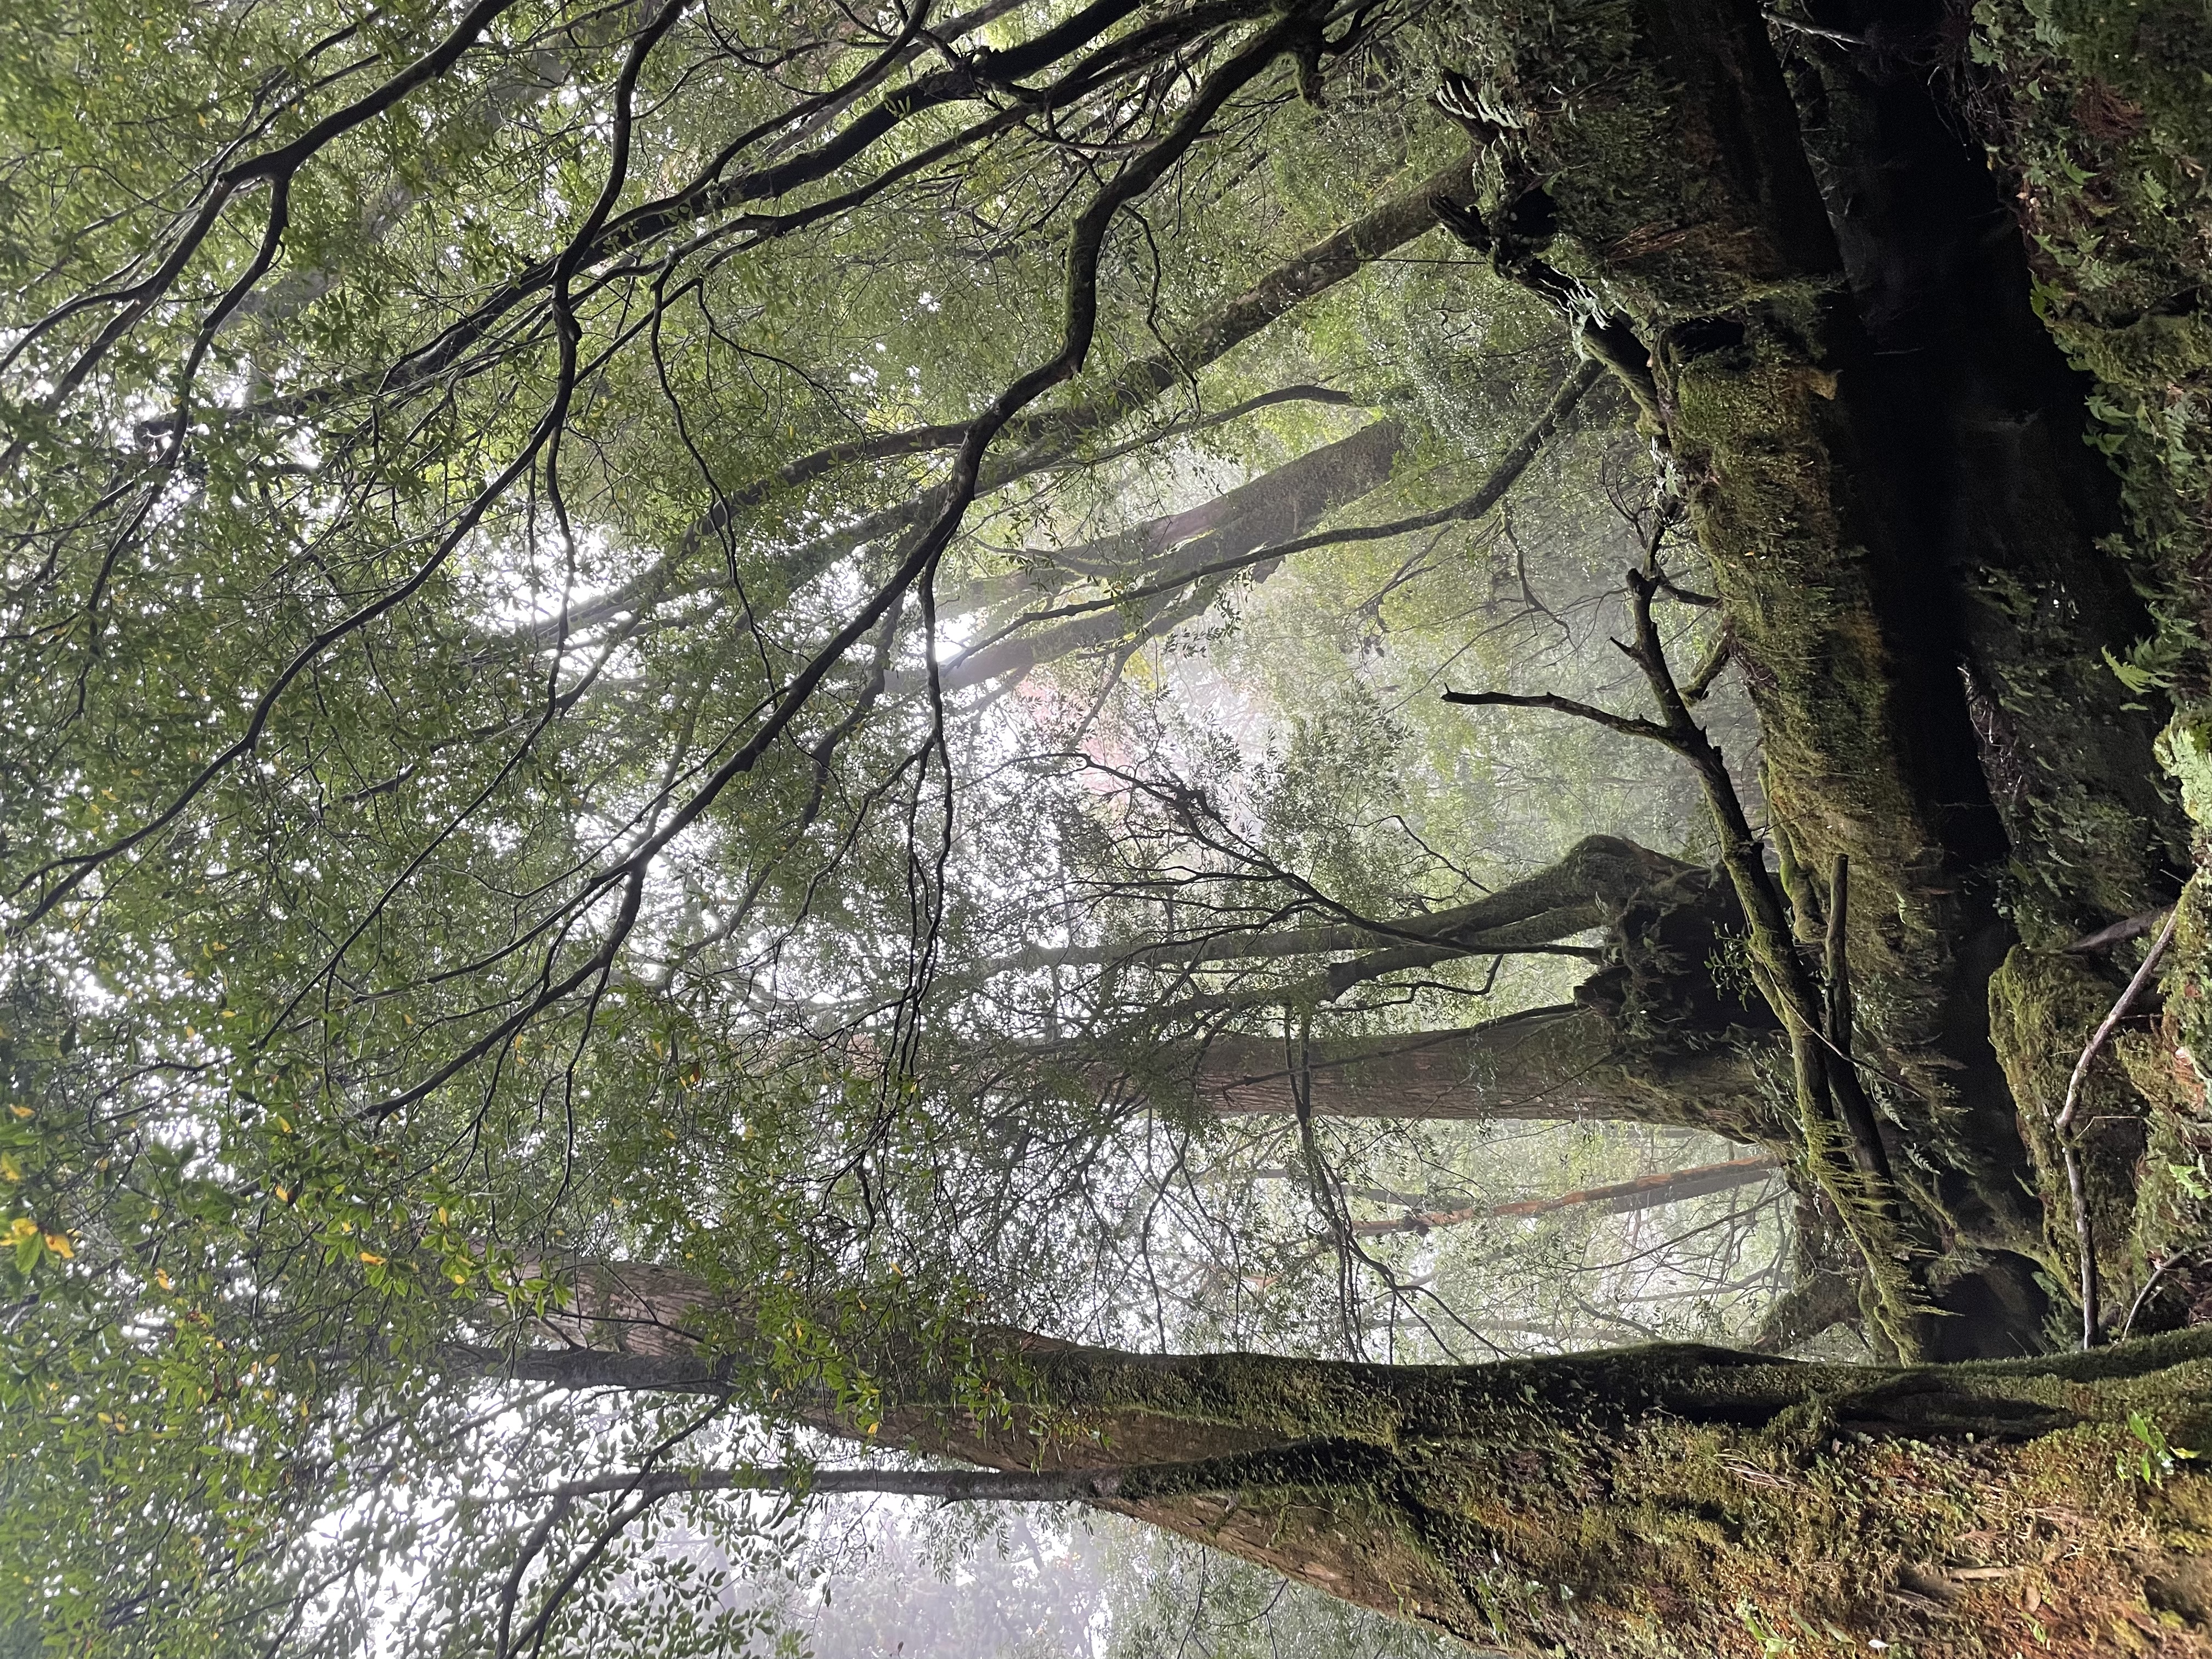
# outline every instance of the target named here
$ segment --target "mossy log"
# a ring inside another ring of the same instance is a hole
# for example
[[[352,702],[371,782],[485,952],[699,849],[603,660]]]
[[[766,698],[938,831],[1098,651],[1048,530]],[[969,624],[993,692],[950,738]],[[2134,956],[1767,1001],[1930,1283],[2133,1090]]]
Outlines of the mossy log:
[[[1894,1372],[1772,1362],[1703,1348],[1661,1348],[1480,1368],[1402,1370],[1224,1356],[1150,1361],[1079,1354],[1040,1357],[1037,1386],[1099,1433],[1090,1455],[1128,1461],[1145,1441],[1132,1409],[1188,1425],[1218,1424],[1232,1436],[1209,1450],[1223,1465],[1199,1483],[1238,1480],[1235,1440],[1293,1436],[1233,1489],[1126,1496],[1114,1506],[1366,1606],[1419,1620],[1484,1650],[1610,1656],[1866,1653],[1877,1643],[1921,1656],[2212,1651],[2212,1481],[2169,1449],[2212,1443],[2212,1337],[2193,1332],[2081,1359]]]

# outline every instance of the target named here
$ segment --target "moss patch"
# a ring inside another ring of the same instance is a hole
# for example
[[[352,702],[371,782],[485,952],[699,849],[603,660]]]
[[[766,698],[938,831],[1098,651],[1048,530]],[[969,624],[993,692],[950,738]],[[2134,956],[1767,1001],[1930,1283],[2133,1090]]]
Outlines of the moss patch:
[[[2078,1306],[2079,1256],[2070,1194],[2053,1127],[2078,1055],[2113,1003],[2118,991],[2110,980],[2075,957],[2039,953],[2015,946],[1990,981],[1991,1037],[2013,1090],[2046,1224],[2041,1258],[2051,1269],[2057,1288]],[[2147,1107],[2122,1059],[2109,1051],[2098,1058],[2084,1082],[2077,1113],[2084,1188],[2106,1304],[2124,1311],[2144,1273],[2136,1234],[2137,1169],[2144,1142]]]
[[[2160,634],[2138,654],[2137,672],[2194,693],[2208,684],[2203,643],[2212,631],[2212,18],[2196,0],[1978,0],[1972,53],[1984,72],[1972,100],[1993,159],[2012,174],[2037,273],[2036,308],[2072,359],[2097,378],[2098,444],[2118,463],[2132,522],[2130,550],[2160,619]]]

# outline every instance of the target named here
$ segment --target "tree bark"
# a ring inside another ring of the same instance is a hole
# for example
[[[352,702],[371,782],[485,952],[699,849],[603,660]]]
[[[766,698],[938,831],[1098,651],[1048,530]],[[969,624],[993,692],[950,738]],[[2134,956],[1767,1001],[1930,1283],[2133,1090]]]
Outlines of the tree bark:
[[[876,1358],[886,1405],[862,1425],[823,1403],[807,1419],[831,1432],[1010,1472],[1115,1471],[1099,1504],[1212,1545],[1352,1602],[1423,1623],[1485,1650],[1574,1653],[1582,1659],[1905,1650],[1931,1659],[2033,1651],[2072,1659],[2122,1652],[2212,1653],[2212,1570],[2204,1556],[2212,1480],[2181,1455],[2212,1433],[2212,1331],[2200,1328],[2085,1354],[1954,1366],[1866,1367],[1796,1363],[1709,1347],[1670,1345],[1479,1366],[1395,1366],[1237,1354],[1150,1355],[1084,1346],[1010,1331],[975,1331],[961,1362],[1000,1382],[1009,1406],[988,1424],[952,1406],[941,1356],[888,1346]],[[719,1366],[689,1341],[684,1323],[728,1315],[699,1282],[665,1268],[585,1271],[572,1313],[552,1316],[574,1347],[505,1356],[456,1351],[456,1365],[558,1383],[721,1393]]]
[[[1626,1043],[1602,1012],[1565,1004],[1529,1011],[1480,1025],[1414,1033],[1315,1040],[1298,1056],[1283,1040],[1225,1035],[1209,1042],[1186,1085],[1202,1108],[1220,1115],[1296,1112],[1301,1088],[1315,1116],[1480,1121],[1499,1119],[1638,1121],[1699,1128],[1741,1141],[1782,1142],[1787,1138],[1747,1054],[1731,1047],[1674,1052]]]
[[[1791,862],[1820,872],[1847,854],[1858,890],[1847,947],[1884,1158],[1936,1246],[1928,1285],[1984,1251],[2067,1276],[2044,1230],[2043,1208],[2065,1206],[2029,1159],[2021,1120],[2047,1109],[2010,1087],[2048,1059],[1994,1048],[1991,978],[2021,937],[2054,945],[2094,923],[2148,908],[2170,889],[2174,817],[2150,783],[2149,725],[2097,659],[2139,632],[2124,576],[2094,544],[2110,521],[2111,484],[2078,455],[2081,397],[2027,310],[2025,268],[1988,225],[2003,221],[1987,171],[1934,102],[1931,78],[1893,51],[1851,40],[1940,38],[1936,6],[1848,7],[1842,36],[1808,42],[1787,80],[1754,0],[1651,0],[1579,14],[1540,43],[1519,37],[1481,65],[1486,82],[1516,112],[1486,143],[1476,214],[1446,213],[1506,274],[1583,308],[1584,334],[1630,377],[1648,376],[1647,422],[1667,450],[1723,604],[1732,652],[1760,720],[1767,814]],[[1998,1037],[2048,1025],[2031,1009],[2003,1021]],[[2012,1322],[2030,1339],[2039,1320],[2024,1303]]]
[[[1166,974],[1185,988],[1192,970],[1346,952],[1347,958],[1293,983],[1189,994],[1170,1003],[1146,988],[1115,988],[1122,1000],[1143,1010],[1143,1030],[1169,1030],[1200,1017],[1220,1018],[1265,1003],[1324,1006],[1355,982],[1462,957],[1542,948],[1578,933],[1603,930],[1602,968],[1577,988],[1576,1001],[1463,1028],[1313,1039],[1298,1053],[1282,1037],[1218,1030],[1196,1042],[1172,1041],[1128,1052],[1126,1030],[1094,1034],[1080,1046],[1100,1057],[1079,1063],[1101,1089],[1130,1085],[1163,1104],[1190,1102],[1215,1115],[1296,1112],[1327,1116],[1634,1121],[1705,1129],[1740,1141],[1783,1145],[1789,1134],[1760,1081],[1755,1057],[1772,1046],[1772,1018],[1715,985],[1711,965],[1737,927],[1740,913],[1717,873],[1609,836],[1589,836],[1548,868],[1468,904],[1419,915],[1301,928],[1233,930],[1187,940],[1024,953],[978,965],[969,977],[1079,964]]]
[[[1474,901],[1432,912],[1294,928],[1228,928],[1191,937],[1119,945],[1029,949],[976,964],[965,974],[977,975],[1055,967],[1130,965],[1191,966],[1353,951],[1434,940],[1471,956],[1563,940],[1601,927],[1637,896],[1698,874],[1700,868],[1609,835],[1579,841],[1554,864]]]

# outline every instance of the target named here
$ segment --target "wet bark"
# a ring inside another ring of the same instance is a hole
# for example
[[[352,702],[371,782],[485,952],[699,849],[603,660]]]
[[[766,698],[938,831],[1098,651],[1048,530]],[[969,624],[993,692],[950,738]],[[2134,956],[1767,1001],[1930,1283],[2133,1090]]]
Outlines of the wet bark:
[[[2081,1362],[1903,1372],[1760,1362],[1721,1351],[1662,1348],[1486,1368],[1358,1368],[1230,1356],[1151,1360],[1079,1353],[1037,1356],[1042,1389],[1102,1418],[1119,1458],[1148,1442],[1140,1422],[1169,1419],[1157,1449],[1187,1459],[1194,1424],[1215,1426],[1208,1448],[1216,1492],[1125,1493],[1112,1507],[1226,1549],[1340,1596],[1437,1626],[1478,1647],[1601,1656],[1767,1652],[1772,1637],[1807,1651],[1865,1652],[1876,1639],[1927,1656],[2008,1651],[2015,1640],[2057,1654],[2112,1653],[2154,1632],[2168,1652],[2205,1651],[2205,1575],[2195,1553],[2212,1481],[2178,1466],[2158,1488],[2114,1475],[2115,1461],[2143,1443],[2126,1425],[2130,1409],[2175,1432],[2203,1419],[2208,1341],[2197,1333],[2166,1349],[2109,1355],[2101,1373]]]

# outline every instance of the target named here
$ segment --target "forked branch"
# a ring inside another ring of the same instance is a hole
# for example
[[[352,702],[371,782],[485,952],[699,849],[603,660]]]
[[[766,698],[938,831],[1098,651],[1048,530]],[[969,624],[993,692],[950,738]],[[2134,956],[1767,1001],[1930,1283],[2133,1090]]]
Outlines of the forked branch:
[[[1720,750],[1693,715],[1668,663],[1653,614],[1653,600],[1662,593],[1697,604],[1703,595],[1685,595],[1658,563],[1658,545],[1677,508],[1665,501],[1646,539],[1645,561],[1626,574],[1633,637],[1615,644],[1642,670],[1659,711],[1658,720],[1620,714],[1558,696],[1446,692],[1446,700],[1461,704],[1546,708],[1663,744],[1692,764],[1717,832],[1721,859],[1747,922],[1751,977],[1789,1035],[1797,1111],[1810,1173],[1836,1203],[1869,1269],[1878,1325],[1902,1358],[1917,1356],[1922,1312],[1902,1262],[1915,1253],[1875,1114],[1850,1056],[1851,1002],[1847,960],[1848,864],[1839,857],[1829,887],[1825,974],[1818,980],[1796,947],[1792,909],[1749,823]]]

